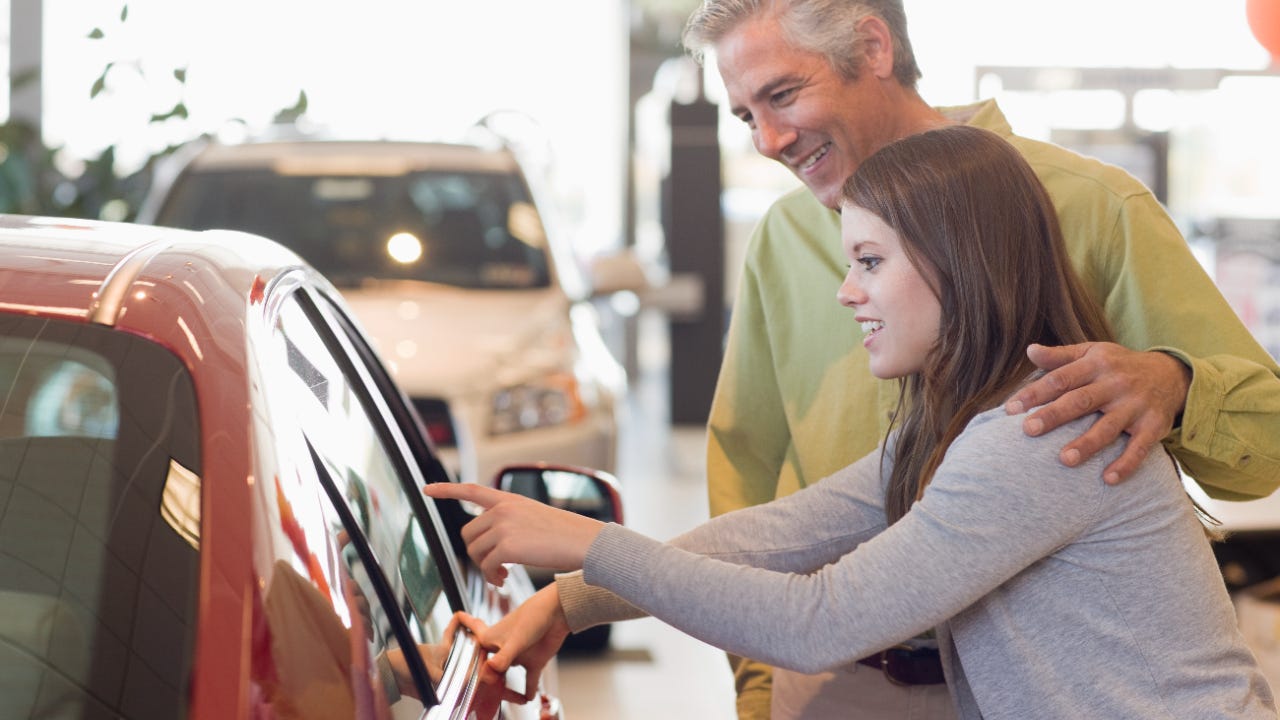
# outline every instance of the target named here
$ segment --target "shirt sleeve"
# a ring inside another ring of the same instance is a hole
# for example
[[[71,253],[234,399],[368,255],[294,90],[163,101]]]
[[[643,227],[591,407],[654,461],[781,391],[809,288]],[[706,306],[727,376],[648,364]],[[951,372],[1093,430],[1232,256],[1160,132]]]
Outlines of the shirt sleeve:
[[[1035,440],[1022,437],[1018,418],[1005,418],[969,428],[954,444],[925,494],[901,520],[832,563],[808,574],[736,564],[660,543],[618,526],[607,526],[589,551],[583,568],[586,582],[609,589],[644,610],[698,639],[729,651],[802,672],[815,672],[846,664],[875,651],[914,636],[946,620],[1033,563],[1072,541],[1095,521],[1101,499],[1101,457],[1074,469],[1062,468],[1056,457],[1065,430],[1079,431],[1075,422]],[[847,505],[830,508],[837,516]]]
[[[1122,343],[1132,348],[1164,350],[1190,366],[1192,378],[1180,426],[1165,442],[1188,472],[1210,495],[1223,499],[1249,499],[1268,495],[1280,485],[1280,368],[1252,336],[1194,256],[1172,221],[1148,192],[1126,198],[1115,225],[1115,246],[1109,254],[1110,272],[1117,279],[1106,296],[1106,307]]]

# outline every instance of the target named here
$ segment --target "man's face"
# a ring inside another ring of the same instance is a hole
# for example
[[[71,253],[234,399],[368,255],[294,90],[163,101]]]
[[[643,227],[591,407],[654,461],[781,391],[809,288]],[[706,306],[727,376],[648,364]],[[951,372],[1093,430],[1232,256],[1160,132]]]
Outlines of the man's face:
[[[727,91],[732,112],[751,127],[754,146],[761,154],[784,164],[828,207],[838,208],[841,185],[867,156],[893,140],[895,123],[891,122],[891,102],[883,95],[883,81],[865,69],[856,81],[848,81],[835,71],[822,55],[795,49],[784,40],[777,21],[767,13],[745,22],[714,45],[718,67]]]

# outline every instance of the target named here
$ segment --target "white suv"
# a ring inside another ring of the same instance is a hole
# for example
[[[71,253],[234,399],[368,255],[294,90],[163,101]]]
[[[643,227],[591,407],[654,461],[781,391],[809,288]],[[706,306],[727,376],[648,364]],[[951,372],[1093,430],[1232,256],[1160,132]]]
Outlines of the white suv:
[[[569,250],[548,225],[514,153],[505,147],[421,142],[295,140],[195,147],[176,161],[180,168],[155,184],[137,219],[142,223],[196,229],[231,228],[270,237],[299,253],[337,285],[417,409],[448,466],[465,481],[489,483],[500,466],[546,460],[615,472],[617,427],[614,402],[626,388],[625,373],[601,340],[597,317]]]

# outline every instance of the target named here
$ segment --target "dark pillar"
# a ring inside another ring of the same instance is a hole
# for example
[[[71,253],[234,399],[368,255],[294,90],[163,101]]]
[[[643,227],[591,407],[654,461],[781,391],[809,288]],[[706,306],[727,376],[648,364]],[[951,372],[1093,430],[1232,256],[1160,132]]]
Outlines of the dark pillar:
[[[10,46],[9,50],[10,68],[9,88],[10,120],[27,123],[37,130],[35,139],[39,139],[42,126],[42,81],[41,76],[43,28],[43,0],[10,0]]]
[[[698,99],[688,104],[673,102],[670,107],[671,157],[669,174],[663,183],[663,227],[672,280],[690,276],[700,282],[704,301],[701,310],[687,315],[673,315],[670,320],[671,364],[670,368],[671,420],[673,424],[706,424],[721,360],[724,329],[724,229],[720,201],[722,186],[717,107],[699,93]]]

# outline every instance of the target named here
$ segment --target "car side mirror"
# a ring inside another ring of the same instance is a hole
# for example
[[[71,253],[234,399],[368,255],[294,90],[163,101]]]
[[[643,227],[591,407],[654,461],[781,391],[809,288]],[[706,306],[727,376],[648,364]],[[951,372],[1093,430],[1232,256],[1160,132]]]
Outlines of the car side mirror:
[[[522,466],[508,466],[499,473],[495,486],[502,490],[526,496],[551,506],[604,522],[623,523],[623,510],[618,481],[610,474],[600,471],[555,464],[538,464]]]

